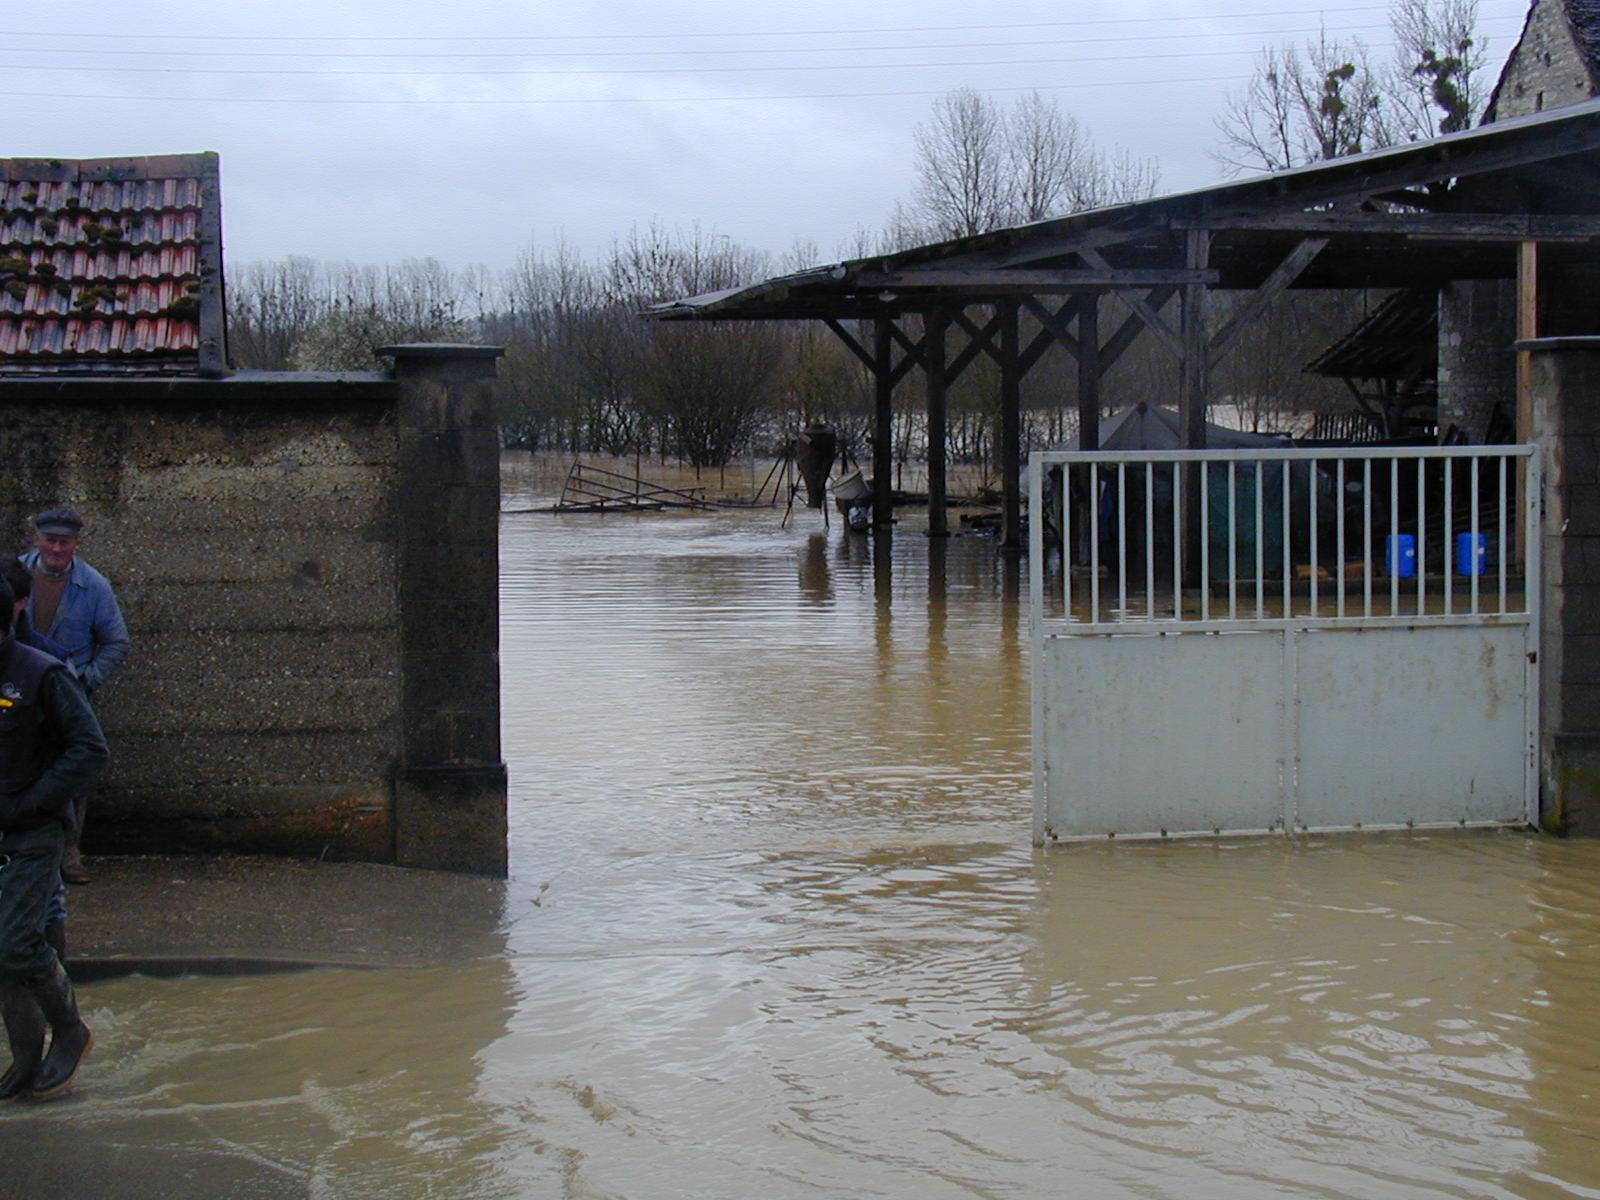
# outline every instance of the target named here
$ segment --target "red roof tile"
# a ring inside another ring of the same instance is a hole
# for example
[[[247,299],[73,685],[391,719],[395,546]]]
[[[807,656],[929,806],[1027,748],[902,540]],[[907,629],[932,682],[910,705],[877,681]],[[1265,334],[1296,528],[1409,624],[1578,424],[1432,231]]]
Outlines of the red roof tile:
[[[215,374],[225,368],[218,156],[209,154],[94,160],[0,160],[0,376],[51,374]]]

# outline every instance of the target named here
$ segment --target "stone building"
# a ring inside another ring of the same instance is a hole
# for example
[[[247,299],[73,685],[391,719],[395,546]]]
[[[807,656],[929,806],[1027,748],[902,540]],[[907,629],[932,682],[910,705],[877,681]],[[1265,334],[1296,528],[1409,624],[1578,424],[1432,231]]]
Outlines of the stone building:
[[[1514,437],[1518,366],[1510,346],[1519,334],[1579,335],[1600,332],[1600,316],[1588,302],[1595,265],[1591,251],[1547,247],[1527,248],[1540,295],[1535,310],[1524,319],[1535,328],[1518,329],[1517,283],[1506,280],[1460,280],[1440,290],[1438,333],[1438,402],[1440,435],[1478,443]],[[1483,116],[1483,125],[1518,118],[1586,101],[1600,94],[1600,0],[1533,0],[1521,36],[1507,58]],[[1534,212],[1594,212],[1597,205],[1592,181],[1565,179],[1552,172],[1533,172],[1520,185],[1521,194],[1510,199],[1515,207]]]
[[[1484,122],[1523,116],[1600,96],[1600,3],[1595,0],[1534,0],[1518,42],[1510,53],[1484,112]]]

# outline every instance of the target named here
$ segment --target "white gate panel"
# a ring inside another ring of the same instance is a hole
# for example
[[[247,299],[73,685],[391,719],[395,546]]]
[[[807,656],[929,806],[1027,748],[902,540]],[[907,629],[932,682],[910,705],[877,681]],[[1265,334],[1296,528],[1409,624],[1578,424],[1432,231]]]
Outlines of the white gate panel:
[[[1051,637],[1044,643],[1044,706],[1051,723],[1043,735],[1047,835],[1055,837],[1270,831],[1281,823],[1279,712],[1283,701],[1280,634],[1243,633],[1200,637]]]
[[[1302,632],[1295,635],[1299,767],[1295,781],[1296,824],[1310,829],[1438,824],[1527,822],[1527,766],[1530,756],[1527,713],[1528,625]]]
[[[1033,456],[1030,486],[1035,840],[1390,827],[1532,823],[1537,817],[1540,476],[1538,452],[1530,446],[1338,447],[1198,451],[1046,452]],[[1046,586],[1045,522],[1053,524],[1060,568]]]

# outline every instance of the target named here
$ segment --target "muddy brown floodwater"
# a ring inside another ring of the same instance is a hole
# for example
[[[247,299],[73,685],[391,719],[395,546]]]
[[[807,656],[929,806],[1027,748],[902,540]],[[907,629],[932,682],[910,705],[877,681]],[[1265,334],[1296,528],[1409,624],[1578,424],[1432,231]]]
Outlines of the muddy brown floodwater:
[[[1318,837],[1205,844],[1030,848],[1026,594],[983,538],[931,542],[905,527],[887,556],[805,511],[786,530],[766,511],[606,518],[506,515],[502,533],[505,752],[512,778],[512,874],[489,954],[424,970],[108,982],[84,990],[101,1045],[80,1097],[28,1119],[34,1146],[163,1185],[129,1195],[472,1197],[1479,1197],[1600,1197],[1600,845],[1517,834]]]

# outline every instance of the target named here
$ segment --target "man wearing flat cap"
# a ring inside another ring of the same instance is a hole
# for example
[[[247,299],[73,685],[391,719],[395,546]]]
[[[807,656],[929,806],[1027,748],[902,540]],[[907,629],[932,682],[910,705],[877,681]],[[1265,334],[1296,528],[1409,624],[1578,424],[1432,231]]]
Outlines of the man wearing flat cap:
[[[34,574],[26,612],[33,631],[32,644],[66,663],[89,695],[102,685],[129,651],[130,639],[111,585],[106,577],[76,555],[84,519],[71,509],[57,508],[41,512],[35,519],[35,548],[18,557],[20,562]],[[75,820],[69,827],[61,874],[70,884],[89,881],[82,864],[80,842],[86,811],[86,796],[80,793],[73,802]]]

